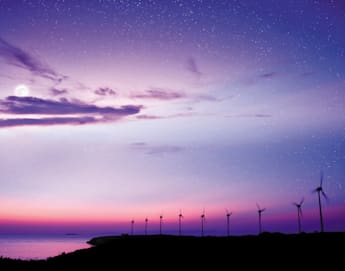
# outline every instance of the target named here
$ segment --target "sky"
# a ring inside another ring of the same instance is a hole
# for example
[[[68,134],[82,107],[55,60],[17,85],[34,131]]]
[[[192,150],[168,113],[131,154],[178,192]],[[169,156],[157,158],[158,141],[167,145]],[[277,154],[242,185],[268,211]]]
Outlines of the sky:
[[[293,1],[151,0],[93,0],[89,1],[39,0],[0,0],[0,234],[27,233],[79,232],[99,234],[104,232],[117,234],[129,232],[132,219],[135,233],[142,235],[147,217],[149,233],[159,233],[159,215],[163,216],[164,233],[178,234],[178,214],[183,213],[182,225],[184,234],[201,235],[201,214],[205,214],[205,234],[226,235],[226,212],[232,212],[230,219],[231,235],[258,234],[258,207],[267,209],[262,213],[263,231],[293,233],[297,232],[297,204],[303,199],[302,230],[308,232],[320,231],[320,223],[317,193],[311,192],[320,185],[321,172],[323,172],[323,189],[329,200],[321,196],[325,231],[345,231],[345,86],[345,5],[343,1]]]

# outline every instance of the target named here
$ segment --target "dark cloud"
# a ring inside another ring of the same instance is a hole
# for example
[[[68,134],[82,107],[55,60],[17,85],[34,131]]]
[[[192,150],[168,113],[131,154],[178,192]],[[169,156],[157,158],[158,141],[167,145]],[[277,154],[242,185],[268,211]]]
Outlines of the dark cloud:
[[[106,87],[102,87],[104,88],[99,88],[94,91],[94,92],[96,95],[105,96],[112,96],[116,95],[116,93],[113,89]]]
[[[87,104],[79,102],[71,102],[66,99],[63,99],[59,101],[49,100],[33,97],[25,97],[9,96],[4,100],[0,100],[0,112],[10,114],[45,114],[43,115],[56,114],[60,115],[69,114],[78,114],[76,113],[85,114],[89,113],[96,114],[105,114],[124,115],[128,115],[135,114],[139,112],[142,106],[126,105],[119,108],[109,107],[99,107],[91,104]]]
[[[64,95],[62,94],[66,94],[69,92],[65,89],[63,89],[51,88],[49,91],[51,95],[55,96]]]
[[[22,49],[11,44],[0,37],[0,57],[1,57],[10,64],[27,70],[33,74],[40,77],[51,80],[58,83],[67,77],[66,76],[60,75],[47,65],[43,63],[37,59],[29,53]]]
[[[141,93],[132,94],[131,97],[131,98],[138,99],[150,99],[167,100],[171,100],[183,98],[185,97],[185,94],[180,92],[162,89],[158,89],[160,88],[156,89],[153,89],[147,90]]]
[[[261,78],[270,78],[275,76],[276,74],[276,72],[272,72],[268,73],[265,73],[260,75]]]
[[[18,118],[0,119],[0,127],[7,127],[29,125],[46,125],[69,124],[84,124],[105,122],[112,121],[119,119],[122,117],[139,113],[142,107],[143,106],[131,105],[125,105],[118,108],[110,107],[99,107],[95,105],[83,103],[79,101],[68,101],[67,99],[63,98],[58,101],[44,99],[33,97],[24,97],[10,96],[5,99],[0,101],[0,112],[2,113],[14,115],[37,115],[37,118]],[[52,117],[47,117],[47,115],[55,115]],[[65,117],[65,115],[70,115],[72,116]]]
[[[197,64],[195,59],[192,57],[188,59],[187,58],[186,66],[187,70],[199,77],[202,76],[202,73],[199,68]]]
[[[55,118],[39,118],[35,119],[31,118],[6,119],[0,119],[0,127],[6,127],[27,126],[39,126],[62,125],[66,124],[73,125],[78,125],[94,123],[99,122],[99,120],[93,117],[72,117],[68,118],[62,117],[63,118],[57,117]]]
[[[165,154],[176,153],[180,152],[185,151],[185,148],[183,147],[172,145],[151,145],[147,143],[143,142],[136,142],[131,144],[131,147],[134,149],[142,151],[149,155],[158,155]]]

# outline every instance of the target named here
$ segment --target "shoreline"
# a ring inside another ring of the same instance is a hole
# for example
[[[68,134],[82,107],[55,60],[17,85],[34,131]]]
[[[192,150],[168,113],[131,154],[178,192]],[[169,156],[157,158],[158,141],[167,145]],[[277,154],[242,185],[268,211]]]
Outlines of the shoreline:
[[[263,233],[259,235],[233,236],[228,237],[212,236],[203,236],[145,235],[98,236],[87,241],[91,248],[82,249],[41,260],[18,260],[6,258],[0,258],[0,270],[37,270],[73,270],[89,269],[100,270],[108,270],[110,266],[117,266],[120,270],[125,265],[143,268],[142,264],[155,265],[160,261],[177,268],[180,261],[187,265],[194,264],[200,264],[201,259],[206,264],[211,264],[215,267],[226,265],[230,262],[244,265],[252,263],[251,259],[256,259],[262,257],[269,257],[263,262],[268,265],[273,258],[290,263],[316,263],[322,258],[328,264],[343,264],[342,247],[336,248],[345,243],[345,232],[326,232],[321,233],[284,234],[280,233]]]

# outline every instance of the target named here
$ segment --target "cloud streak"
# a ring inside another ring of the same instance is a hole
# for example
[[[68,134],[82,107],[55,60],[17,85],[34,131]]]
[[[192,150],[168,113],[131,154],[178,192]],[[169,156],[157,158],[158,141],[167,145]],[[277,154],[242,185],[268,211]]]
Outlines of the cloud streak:
[[[95,105],[78,102],[71,102],[65,99],[59,101],[49,100],[33,97],[25,97],[9,96],[4,100],[0,100],[0,112],[10,114],[42,114],[46,115],[55,114],[61,115],[68,114],[74,114],[78,113],[85,114],[89,113],[96,114],[101,114],[128,115],[135,114],[139,112],[142,106],[127,105],[119,107],[121,108],[107,107],[99,107]]]
[[[0,112],[4,114],[15,116],[31,115],[26,118],[22,117],[18,118],[16,117],[5,119],[0,119],[0,127],[8,127],[28,125],[47,125],[70,124],[86,124],[104,122],[114,121],[126,116],[139,113],[142,107],[137,105],[125,105],[118,108],[110,107],[99,107],[95,105],[75,101],[71,102],[66,99],[62,99],[59,101],[50,100],[33,97],[24,97],[10,96],[0,101]],[[32,115],[38,116],[32,119]]]
[[[39,60],[24,50],[11,44],[0,37],[0,55],[8,64],[25,69],[26,70],[37,76],[57,82],[60,82],[67,77],[66,76],[60,75],[50,67]]]
[[[166,90],[164,89],[159,88],[155,89],[152,89],[144,91],[144,92],[132,94],[131,97],[131,98],[136,99],[147,99],[166,100],[171,100],[178,99],[186,97],[186,96],[184,93],[176,91]]]
[[[185,148],[179,146],[171,145],[150,145],[144,142],[136,142],[131,144],[131,148],[137,150],[144,151],[146,154],[151,155],[157,155],[168,154],[177,153],[185,151]]]
[[[268,72],[270,73],[265,73],[260,75],[261,78],[271,78],[275,76],[276,74],[276,72]]]
[[[116,95],[116,93],[113,89],[106,87],[102,87],[97,89],[93,92],[97,95],[102,96],[112,96]]]
[[[28,126],[41,126],[62,125],[66,124],[73,125],[78,125],[94,123],[99,122],[99,120],[93,117],[67,117],[69,118],[63,117],[64,118],[57,117],[53,117],[55,118],[40,118],[36,119],[32,118],[28,118],[6,119],[0,119],[0,127],[7,127]]]
[[[51,95],[55,96],[64,95],[62,94],[66,94],[69,92],[65,89],[63,89],[51,88],[49,91]]]
[[[186,66],[187,70],[197,76],[197,77],[201,77],[203,74],[200,70],[195,59],[196,58],[190,57],[192,58],[187,59]]]
[[[194,112],[190,112],[188,113],[180,113],[169,115],[164,116],[158,115],[149,115],[145,114],[137,115],[136,118],[140,120],[150,120],[163,119],[167,119],[183,117],[192,117],[197,115],[201,116],[201,115]]]
[[[229,118],[269,118],[273,116],[269,114],[264,114],[258,113],[256,114],[241,114],[227,115],[224,117]]]

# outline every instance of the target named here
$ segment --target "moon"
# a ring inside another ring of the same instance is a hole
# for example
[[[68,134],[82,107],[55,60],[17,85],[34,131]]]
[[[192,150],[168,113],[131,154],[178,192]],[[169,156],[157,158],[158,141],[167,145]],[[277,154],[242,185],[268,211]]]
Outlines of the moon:
[[[30,92],[30,91],[29,87],[23,84],[22,84],[15,86],[14,92],[15,96],[21,96],[19,97],[29,96]]]

